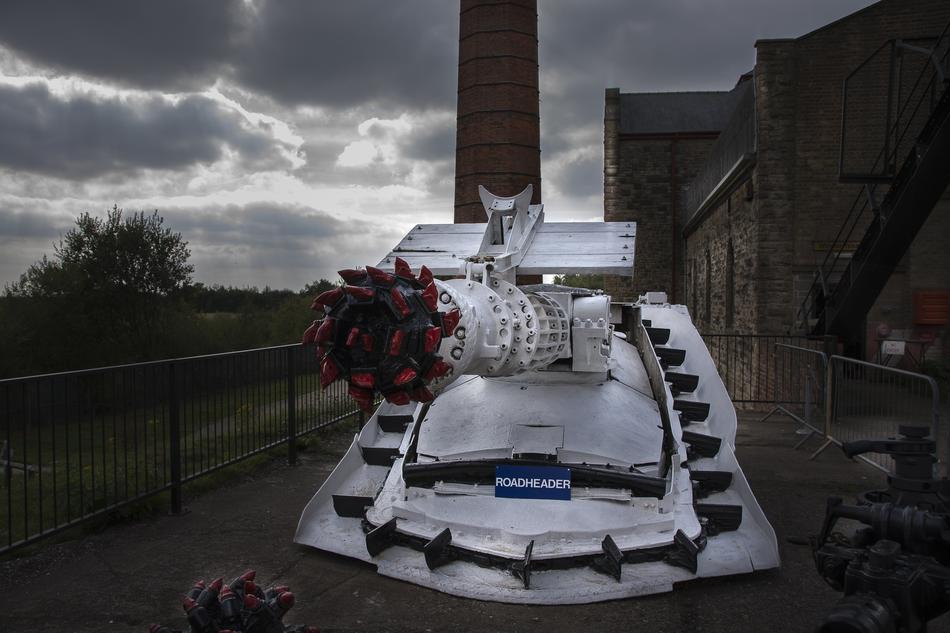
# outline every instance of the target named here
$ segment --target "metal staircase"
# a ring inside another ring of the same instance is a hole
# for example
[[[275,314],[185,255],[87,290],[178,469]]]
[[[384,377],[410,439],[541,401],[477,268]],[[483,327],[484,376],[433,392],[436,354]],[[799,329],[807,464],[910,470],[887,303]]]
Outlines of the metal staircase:
[[[795,317],[794,331],[815,334],[835,334],[852,343],[860,339],[865,317],[950,182],[950,66],[949,61],[950,23],[938,38],[927,41],[889,40],[845,79],[839,181],[864,184],[825,256]],[[847,134],[854,120],[875,124],[879,134]],[[876,78],[878,99],[864,97],[874,91],[875,86],[859,80],[870,75]],[[876,155],[867,152],[869,140],[878,142]],[[848,162],[864,162],[866,167],[854,169]]]

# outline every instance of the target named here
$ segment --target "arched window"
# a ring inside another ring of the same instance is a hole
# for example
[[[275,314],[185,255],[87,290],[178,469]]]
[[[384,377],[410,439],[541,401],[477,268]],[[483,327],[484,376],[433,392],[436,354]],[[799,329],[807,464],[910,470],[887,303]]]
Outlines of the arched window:
[[[735,290],[734,267],[734,250],[731,237],[727,244],[725,270],[725,286],[724,290],[725,302],[725,324],[726,328],[733,328],[735,316]]]
[[[695,318],[696,305],[697,299],[696,288],[695,265],[695,258],[690,258],[688,262],[687,298],[686,301],[687,306],[691,309],[693,317]]]
[[[712,272],[711,259],[711,255],[708,247],[705,252],[705,309],[704,314],[707,325],[711,324],[711,276]]]

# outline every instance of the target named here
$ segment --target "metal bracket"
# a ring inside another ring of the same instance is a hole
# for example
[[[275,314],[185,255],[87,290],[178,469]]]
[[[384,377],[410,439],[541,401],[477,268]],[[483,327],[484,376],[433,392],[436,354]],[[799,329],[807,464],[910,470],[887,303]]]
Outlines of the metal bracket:
[[[534,540],[531,540],[526,547],[523,560],[512,563],[511,570],[514,576],[522,581],[525,589],[530,589],[530,580],[532,565],[532,556]]]
[[[493,266],[496,272],[513,279],[505,279],[513,282],[514,271],[523,259],[530,246],[538,227],[543,223],[543,205],[531,206],[530,202],[533,194],[533,185],[529,184],[521,193],[512,197],[500,197],[496,196],[480,185],[479,195],[488,217],[486,229],[478,253],[469,261],[483,261],[488,257],[493,258]]]
[[[703,498],[714,492],[722,492],[728,489],[732,482],[733,477],[733,473],[729,471],[713,471],[691,470],[689,472],[690,480],[695,482],[695,487],[696,497]]]
[[[707,525],[709,536],[715,536],[723,532],[737,530],[741,524],[742,518],[742,505],[696,503],[694,507],[697,515],[707,519]]]
[[[717,437],[689,431],[683,431],[682,436],[682,441],[690,445],[687,452],[691,452],[701,457],[716,457],[721,446],[722,439]]]
[[[397,526],[397,521],[395,517],[385,523],[375,528],[366,534],[365,541],[367,550],[371,557],[375,557],[390,547],[395,544],[395,538]]]
[[[424,546],[423,551],[427,566],[431,571],[454,560],[452,553],[449,547],[451,543],[452,537],[450,529],[446,528]]]
[[[695,574],[698,568],[698,555],[705,545],[705,536],[701,536],[700,543],[695,543],[681,530],[677,530],[674,536],[674,542],[676,549],[666,554],[663,561],[668,564],[684,568]]]
[[[622,565],[624,558],[623,554],[610,535],[608,533],[602,542],[602,547],[603,555],[594,559],[591,564],[594,570],[607,574],[619,582],[621,581]]]

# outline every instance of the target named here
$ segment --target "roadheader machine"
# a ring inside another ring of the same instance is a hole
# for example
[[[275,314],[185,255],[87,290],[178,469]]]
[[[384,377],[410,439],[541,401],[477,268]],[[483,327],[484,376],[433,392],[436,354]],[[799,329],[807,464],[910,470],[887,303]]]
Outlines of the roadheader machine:
[[[543,205],[531,205],[531,186],[515,197],[499,197],[479,188],[487,218],[484,224],[416,225],[377,266],[340,271],[346,285],[319,295],[313,303],[326,314],[303,335],[321,358],[321,382],[348,381],[350,395],[370,416],[341,461],[302,512],[295,538],[296,542],[375,564],[381,574],[460,596],[502,602],[544,604],[584,603],[669,591],[676,583],[696,578],[745,573],[780,565],[776,538],[735,458],[736,412],[714,364],[684,305],[668,305],[664,293],[648,293],[635,303],[613,303],[604,292],[550,284],[518,285],[518,275],[573,274],[633,275],[636,229],[635,222],[544,222]]]

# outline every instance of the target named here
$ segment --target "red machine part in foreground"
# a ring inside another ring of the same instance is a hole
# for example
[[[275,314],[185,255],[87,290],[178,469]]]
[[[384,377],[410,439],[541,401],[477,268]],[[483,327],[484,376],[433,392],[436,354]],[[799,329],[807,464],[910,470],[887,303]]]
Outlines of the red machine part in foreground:
[[[452,336],[461,316],[457,308],[445,313],[438,311],[438,291],[432,273],[423,265],[417,277],[403,259],[396,258],[394,275],[368,265],[365,270],[346,269],[339,272],[346,285],[325,292],[316,297],[311,308],[325,311],[324,319],[315,321],[303,334],[303,344],[316,344],[320,365],[320,384],[324,388],[340,378],[349,382],[349,393],[363,410],[370,410],[378,392],[393,404],[404,405],[412,401],[427,402],[434,398],[427,385],[452,369],[437,353],[443,338]]]

